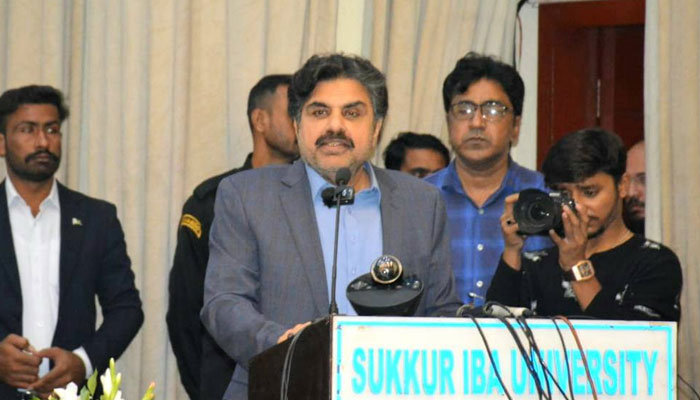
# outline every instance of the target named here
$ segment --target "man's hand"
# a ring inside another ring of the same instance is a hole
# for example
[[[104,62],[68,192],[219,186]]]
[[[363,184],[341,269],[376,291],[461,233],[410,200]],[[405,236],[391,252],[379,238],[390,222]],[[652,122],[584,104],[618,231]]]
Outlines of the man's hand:
[[[26,338],[14,334],[10,334],[0,342],[0,380],[11,386],[21,388],[26,388],[38,379],[38,368],[41,362],[41,358],[33,354],[33,350]]]
[[[40,351],[35,355],[51,359],[55,366],[44,376],[29,386],[29,388],[43,394],[48,393],[52,393],[55,388],[60,388],[64,387],[70,382],[74,382],[79,385],[85,378],[85,367],[82,361],[78,356],[71,352],[57,347],[53,347]]]
[[[576,204],[576,213],[567,206],[563,206],[562,221],[565,236],[563,238],[558,235],[552,230],[549,231],[550,237],[557,246],[559,250],[559,263],[562,270],[567,270],[574,266],[578,262],[586,259],[586,250],[588,239],[588,228],[589,218],[587,214],[587,209],[582,204]]]
[[[290,338],[304,328],[310,324],[310,322],[305,322],[307,323],[298,324],[296,325],[292,328],[286,331],[278,338],[277,342],[278,344]]]
[[[500,219],[502,233],[504,240],[504,246],[503,259],[507,265],[516,270],[520,270],[521,266],[521,251],[524,246],[525,238],[518,234],[519,227],[514,218],[513,209],[519,197],[518,193],[506,197],[505,202],[504,211]]]

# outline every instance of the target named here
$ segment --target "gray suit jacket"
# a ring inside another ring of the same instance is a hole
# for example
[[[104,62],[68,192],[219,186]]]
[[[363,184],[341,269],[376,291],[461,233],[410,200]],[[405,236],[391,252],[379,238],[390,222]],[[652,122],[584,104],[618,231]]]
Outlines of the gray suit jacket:
[[[247,399],[247,366],[251,357],[274,345],[282,333],[296,324],[312,320],[328,314],[329,298],[322,251],[308,179],[303,162],[298,161],[290,166],[270,167],[243,172],[227,178],[220,184],[215,205],[215,217],[210,234],[210,255],[205,282],[204,305],[201,315],[204,324],[218,343],[238,364],[224,399]],[[454,280],[450,265],[450,252],[445,209],[439,193],[435,187],[408,175],[374,167],[375,173],[380,190],[384,254],[391,254],[402,260],[406,273],[416,274],[424,281],[425,291],[416,313],[419,316],[445,314],[457,309],[460,303],[455,291]],[[346,288],[337,288],[341,294]]]

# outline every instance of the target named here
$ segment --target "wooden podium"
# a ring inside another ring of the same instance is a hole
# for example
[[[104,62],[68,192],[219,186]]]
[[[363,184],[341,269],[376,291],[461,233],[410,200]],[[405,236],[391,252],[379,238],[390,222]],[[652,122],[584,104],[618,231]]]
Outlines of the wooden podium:
[[[330,373],[331,325],[332,317],[327,317],[310,325],[299,335],[291,355],[288,391],[288,399],[330,399]],[[249,386],[249,399],[263,400],[268,399],[280,400],[280,396],[283,370],[288,352],[292,343],[291,339],[272,347],[254,357],[250,363]]]
[[[435,318],[360,317],[333,317],[316,322],[305,329],[295,342],[288,340],[254,357],[250,365],[249,399],[280,399],[282,374],[286,358],[290,371],[287,389],[287,399],[423,399],[506,398],[506,391],[515,399],[539,399],[535,381],[505,324],[497,319],[477,319]],[[615,399],[676,399],[676,323],[670,322],[572,320],[584,350],[582,355],[568,326],[560,321],[530,318],[527,322],[539,348],[541,358],[553,376],[547,376],[539,366],[535,371],[543,385],[549,381],[552,399],[566,399],[572,391],[576,399],[592,399],[593,395],[583,362],[585,357],[597,395]],[[527,348],[526,336],[515,320],[508,320]],[[489,356],[478,328],[482,330],[491,351]],[[556,388],[555,383],[559,384],[566,397]],[[288,351],[293,343],[290,361]]]

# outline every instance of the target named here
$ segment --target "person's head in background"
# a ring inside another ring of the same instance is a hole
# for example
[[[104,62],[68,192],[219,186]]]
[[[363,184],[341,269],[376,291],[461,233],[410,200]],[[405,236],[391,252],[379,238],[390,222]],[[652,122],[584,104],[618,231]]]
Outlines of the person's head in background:
[[[0,98],[0,156],[6,159],[7,172],[16,187],[23,182],[39,184],[52,183],[53,176],[59,166],[61,157],[61,124],[69,116],[69,110],[65,104],[63,95],[59,90],[49,86],[31,85],[5,91]]]
[[[454,152],[458,169],[477,174],[501,172],[507,170],[510,150],[518,141],[524,95],[524,84],[517,70],[509,65],[490,57],[470,52],[456,63],[454,70],[446,78],[443,85],[443,100],[446,113],[450,143]]]
[[[253,149],[252,164],[255,168],[271,164],[281,164],[288,163],[297,158],[299,152],[291,118],[288,113],[288,90],[291,80],[291,75],[276,74],[266,76],[259,80],[249,92],[247,107],[248,122],[253,136]]]
[[[436,137],[429,134],[422,134],[411,132],[402,132],[394,139],[389,144],[384,152],[384,161],[386,169],[399,170],[420,178],[424,177],[446,167],[449,163],[449,152],[446,146]]]
[[[646,186],[645,163],[645,154],[644,141],[642,140],[633,145],[627,153],[626,173],[629,177],[630,182],[628,194],[624,200],[624,219],[629,229],[638,234],[644,235],[645,231],[645,204]]]
[[[623,235],[627,230],[622,220],[622,204],[629,186],[629,180],[625,172],[626,152],[621,140],[617,135],[599,128],[589,128],[567,134],[552,146],[544,160],[542,168],[546,185],[555,190],[567,192],[577,205],[583,205],[589,218],[588,231],[589,239],[599,238],[604,242],[610,242]]]

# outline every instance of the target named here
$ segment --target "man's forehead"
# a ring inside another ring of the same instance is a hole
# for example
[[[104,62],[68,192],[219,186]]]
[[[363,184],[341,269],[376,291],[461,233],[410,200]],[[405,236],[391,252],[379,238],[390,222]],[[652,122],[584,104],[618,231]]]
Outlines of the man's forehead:
[[[41,103],[37,104],[33,103],[24,103],[19,106],[16,111],[9,115],[9,119],[14,120],[16,122],[31,121],[44,122],[49,121],[51,122],[59,120],[59,113],[57,108],[55,105],[48,103]]]
[[[57,107],[53,104],[49,103],[24,103],[20,104],[14,114],[20,113],[25,114],[41,114],[50,113],[58,115],[58,111]]]
[[[360,81],[350,78],[337,78],[330,80],[326,80],[318,82],[307,100],[305,105],[316,103],[322,103],[329,106],[344,106],[358,103],[361,104],[369,105],[371,101],[369,93],[367,89]]]
[[[281,84],[276,87],[274,92],[269,96],[267,97],[266,101],[271,102],[284,102],[285,104],[288,100],[288,90],[289,86],[285,84]]]
[[[506,100],[510,102],[508,95],[498,81],[487,78],[481,78],[469,84],[469,86],[461,93],[456,94],[453,99],[454,100],[458,99],[463,100],[475,96],[481,96],[488,95],[488,97],[493,97],[489,100]]]
[[[633,172],[644,171],[645,167],[644,146],[643,144],[637,144],[630,149],[627,153],[627,165],[628,172]]]
[[[289,88],[289,85],[284,83],[283,84],[279,84],[275,89],[274,95],[282,95],[286,96]]]
[[[614,181],[613,176],[603,172],[599,172],[591,176],[580,180],[575,182],[565,182],[555,183],[551,185],[552,188],[558,190],[570,190],[576,188],[584,188],[594,186],[599,186],[606,183],[608,181]]]

